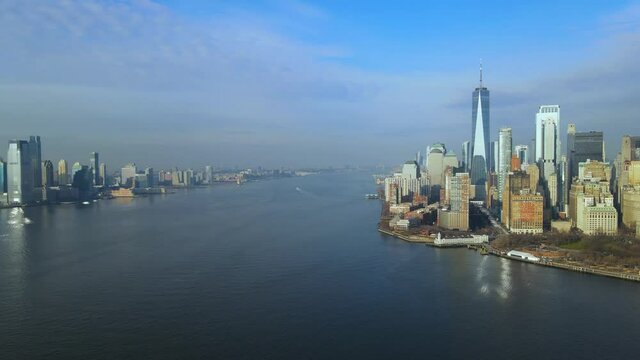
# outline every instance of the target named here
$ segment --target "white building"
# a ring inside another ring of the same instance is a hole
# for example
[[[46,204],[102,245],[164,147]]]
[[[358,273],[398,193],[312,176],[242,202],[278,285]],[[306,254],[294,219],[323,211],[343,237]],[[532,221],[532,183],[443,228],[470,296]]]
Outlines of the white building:
[[[537,162],[541,160],[548,162],[556,162],[557,158],[561,153],[561,145],[559,136],[560,120],[560,105],[541,105],[536,116],[536,131],[535,154],[534,162]]]
[[[121,168],[121,184],[124,184],[123,185],[127,183],[128,179],[133,179],[135,178],[137,173],[137,169],[135,163],[130,163]]]
[[[504,127],[499,130],[498,157],[497,169],[498,175],[498,198],[502,201],[505,179],[511,169],[512,145],[512,129],[509,127]]]
[[[19,205],[28,203],[32,201],[32,197],[34,190],[34,179],[28,142],[23,140],[10,140],[7,155],[7,184],[8,204]]]

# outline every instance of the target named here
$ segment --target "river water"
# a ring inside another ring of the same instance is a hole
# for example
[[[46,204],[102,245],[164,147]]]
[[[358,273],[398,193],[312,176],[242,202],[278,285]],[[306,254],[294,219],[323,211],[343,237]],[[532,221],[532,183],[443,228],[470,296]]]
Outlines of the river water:
[[[640,357],[640,284],[547,268],[488,256],[464,249],[439,249],[403,242],[376,232],[380,202],[362,199],[364,194],[376,191],[372,176],[366,173],[338,173],[180,191],[166,196],[101,201],[88,205],[65,205],[0,211],[0,359],[370,359],[481,358],[502,359],[631,359]]]

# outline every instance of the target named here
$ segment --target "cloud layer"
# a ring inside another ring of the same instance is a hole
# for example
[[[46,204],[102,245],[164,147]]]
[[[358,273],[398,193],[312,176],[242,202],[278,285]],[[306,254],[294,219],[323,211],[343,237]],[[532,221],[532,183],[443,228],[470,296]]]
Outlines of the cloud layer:
[[[443,141],[456,151],[470,134],[470,94],[475,83],[472,69],[456,72],[389,72],[366,70],[340,61],[353,50],[340,46],[300,40],[273,25],[274,19],[253,12],[231,10],[196,19],[150,1],[7,1],[0,4],[0,43],[4,54],[0,59],[0,116],[3,126],[0,141],[40,133],[44,138],[45,157],[81,160],[97,149],[114,167],[130,161],[157,166],[235,165],[296,166],[359,164],[388,164],[399,162],[432,142]],[[603,17],[587,55],[569,68],[551,68],[546,73],[519,79],[500,75],[499,69],[489,70],[487,82],[492,91],[492,134],[502,125],[512,125],[517,142],[527,142],[533,135],[533,117],[540,103],[559,103],[563,108],[563,123],[575,122],[580,130],[603,130],[616,152],[622,133],[640,133],[639,71],[636,63],[640,50],[637,6]],[[283,2],[299,19],[299,24],[331,21],[330,14],[301,2]],[[553,63],[553,53],[532,53],[532,60]]]

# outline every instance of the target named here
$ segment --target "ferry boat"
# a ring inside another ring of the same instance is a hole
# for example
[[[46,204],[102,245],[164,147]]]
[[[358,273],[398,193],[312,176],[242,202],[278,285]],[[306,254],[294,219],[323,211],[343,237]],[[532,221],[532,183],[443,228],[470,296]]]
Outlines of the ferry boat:
[[[365,198],[368,199],[379,199],[379,195],[377,194],[365,194]]]

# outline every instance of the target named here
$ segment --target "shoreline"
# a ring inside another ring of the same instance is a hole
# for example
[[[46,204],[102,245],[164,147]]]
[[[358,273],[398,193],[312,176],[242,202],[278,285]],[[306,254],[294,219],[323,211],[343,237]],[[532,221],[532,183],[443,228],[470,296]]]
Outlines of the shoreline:
[[[640,275],[636,275],[602,270],[585,265],[581,266],[561,263],[542,261],[538,261],[538,262],[515,258],[502,253],[488,246],[488,254],[510,260],[522,262],[535,265],[559,269],[568,271],[600,276],[636,282],[640,282]],[[433,247],[440,248],[465,247],[467,245],[455,246],[443,246],[434,244],[432,240],[417,236],[410,236],[402,234],[389,230],[378,227],[379,232],[410,243],[423,244]]]

